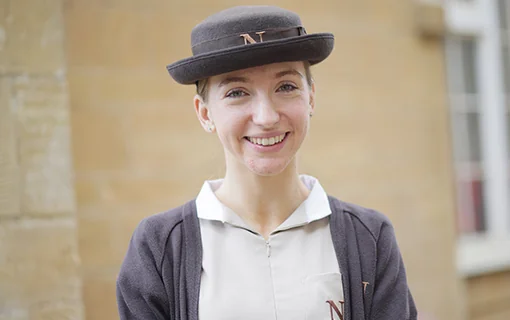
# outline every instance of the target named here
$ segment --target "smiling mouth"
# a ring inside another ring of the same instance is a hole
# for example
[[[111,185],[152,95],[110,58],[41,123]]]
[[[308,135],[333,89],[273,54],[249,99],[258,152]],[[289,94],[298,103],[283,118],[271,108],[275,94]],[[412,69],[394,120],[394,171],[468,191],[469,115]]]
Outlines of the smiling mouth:
[[[288,132],[278,136],[266,138],[245,137],[245,139],[249,141],[250,143],[261,146],[272,146],[280,143],[285,139],[288,134]]]

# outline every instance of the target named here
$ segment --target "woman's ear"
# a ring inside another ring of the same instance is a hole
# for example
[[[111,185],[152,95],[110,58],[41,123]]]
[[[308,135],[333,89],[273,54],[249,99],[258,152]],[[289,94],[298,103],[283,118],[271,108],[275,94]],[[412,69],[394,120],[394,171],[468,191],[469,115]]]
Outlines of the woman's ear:
[[[311,116],[314,112],[315,108],[315,84],[313,81],[310,87],[309,102],[310,109],[309,111]]]
[[[215,130],[214,122],[212,120],[210,111],[207,105],[203,100],[201,96],[197,94],[194,98],[194,105],[197,116],[200,123],[204,129],[208,132],[214,132]]]

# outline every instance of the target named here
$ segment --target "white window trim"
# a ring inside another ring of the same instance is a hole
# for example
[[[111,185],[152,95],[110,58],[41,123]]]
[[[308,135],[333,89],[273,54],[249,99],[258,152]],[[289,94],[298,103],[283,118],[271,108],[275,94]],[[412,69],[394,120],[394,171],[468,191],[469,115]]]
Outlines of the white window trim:
[[[510,269],[510,237],[506,236],[500,237],[484,234],[461,237],[458,242],[457,257],[457,264],[459,273],[464,276],[472,276],[485,273]]]
[[[500,71],[503,67],[500,47],[500,32],[497,13],[497,1],[475,0],[469,2],[454,0],[444,1],[445,19],[449,33],[456,35],[476,36],[478,45],[477,66],[480,109],[480,130],[482,150],[482,164],[485,175],[484,198],[486,203],[487,231],[484,235],[462,236],[458,239],[457,260],[458,269],[461,275],[468,276],[504,269],[510,269],[510,216],[508,196],[508,155],[506,139],[506,120],[504,116],[506,111],[503,80]]]

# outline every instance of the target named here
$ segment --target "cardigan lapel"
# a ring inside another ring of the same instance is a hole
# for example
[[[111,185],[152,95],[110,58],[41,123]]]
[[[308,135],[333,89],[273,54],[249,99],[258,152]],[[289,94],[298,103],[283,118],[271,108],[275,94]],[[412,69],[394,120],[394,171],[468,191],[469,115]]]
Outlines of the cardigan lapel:
[[[375,271],[370,268],[375,263],[373,258],[376,253],[371,250],[366,250],[368,246],[362,246],[366,252],[360,252],[359,244],[371,236],[357,229],[356,218],[354,217],[345,210],[343,202],[333,197],[329,196],[330,205],[332,210],[330,225],[333,242],[342,275],[344,293],[345,309],[345,313],[344,320],[361,320],[366,318],[371,300],[370,296],[366,299],[364,291],[364,281],[368,280],[373,281],[371,276]]]
[[[332,213],[330,217],[330,228],[334,247],[342,276],[344,303],[344,320],[351,320],[351,315],[350,286],[351,288],[348,263],[348,258],[347,245],[344,226],[341,217],[342,209],[340,203],[335,198],[328,196]]]
[[[202,244],[199,220],[197,214],[195,200],[192,200],[185,205],[182,212],[183,218],[184,250],[183,248],[184,258],[184,283],[179,284],[185,289],[186,297],[180,301],[177,301],[181,307],[187,302],[186,310],[187,310],[186,314],[180,316],[184,318],[179,320],[198,320],[199,316],[199,305],[200,285],[202,265]]]

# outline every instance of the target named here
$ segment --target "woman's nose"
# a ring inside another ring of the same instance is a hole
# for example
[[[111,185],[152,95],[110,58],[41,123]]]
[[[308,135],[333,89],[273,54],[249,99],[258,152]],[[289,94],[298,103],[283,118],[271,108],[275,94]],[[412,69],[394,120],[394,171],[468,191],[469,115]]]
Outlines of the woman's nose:
[[[277,110],[275,105],[268,99],[263,99],[257,103],[254,109],[253,114],[253,122],[259,126],[268,127],[272,127],[280,121],[280,115]]]

